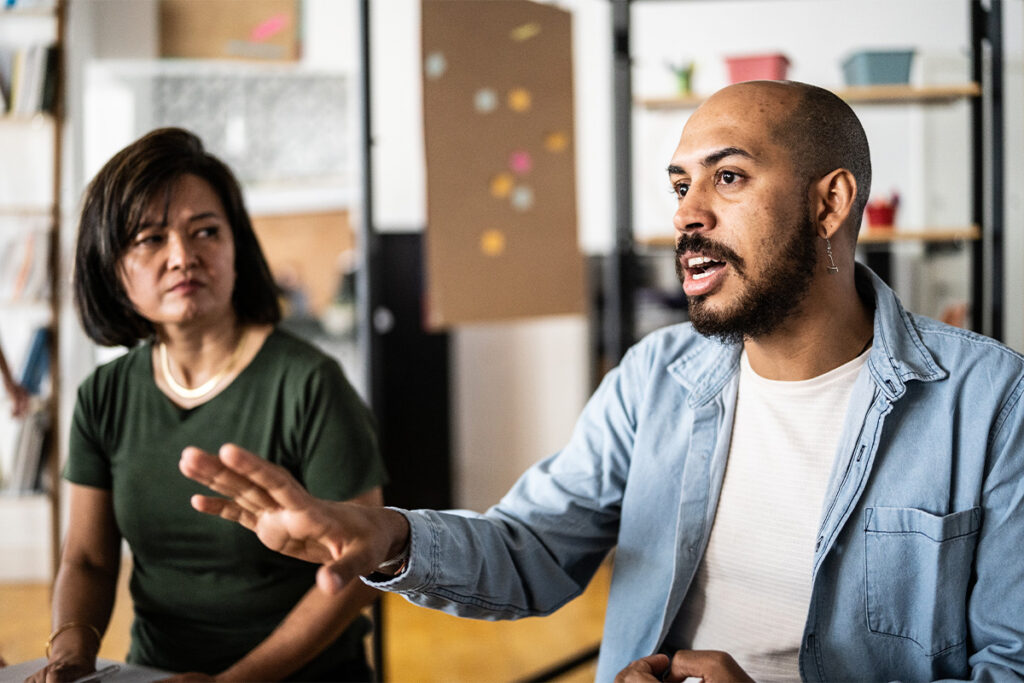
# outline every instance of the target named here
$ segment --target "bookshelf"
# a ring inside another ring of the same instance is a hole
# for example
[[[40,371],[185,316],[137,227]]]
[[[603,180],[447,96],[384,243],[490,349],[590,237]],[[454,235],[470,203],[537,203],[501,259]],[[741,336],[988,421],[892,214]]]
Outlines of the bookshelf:
[[[61,54],[67,0],[10,0],[0,11],[0,82],[3,96],[0,111],[0,145],[6,151],[0,158],[0,312],[1,342],[16,379],[24,380],[34,373],[28,366],[42,360],[47,369],[29,416],[17,422],[9,418],[10,406],[4,395],[0,448],[0,476],[0,526],[11,531],[0,542],[4,557],[17,558],[0,566],[0,580],[40,580],[52,577],[58,564],[60,541],[60,482],[59,409],[61,392],[57,350],[61,301],[60,202],[63,114],[60,99],[62,81]],[[32,460],[31,453],[38,453],[38,463]]]

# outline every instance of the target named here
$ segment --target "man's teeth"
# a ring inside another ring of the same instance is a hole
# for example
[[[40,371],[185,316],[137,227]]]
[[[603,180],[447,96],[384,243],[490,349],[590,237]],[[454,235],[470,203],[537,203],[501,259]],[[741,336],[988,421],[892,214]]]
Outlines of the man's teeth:
[[[697,257],[693,257],[688,260],[687,266],[691,268],[695,267],[699,267],[709,263],[716,263],[715,259],[710,258],[705,256],[701,256]]]

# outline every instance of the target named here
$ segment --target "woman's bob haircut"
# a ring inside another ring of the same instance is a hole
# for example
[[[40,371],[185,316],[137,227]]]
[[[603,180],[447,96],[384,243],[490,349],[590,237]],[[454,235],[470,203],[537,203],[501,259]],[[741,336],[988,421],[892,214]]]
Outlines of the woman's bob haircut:
[[[276,324],[281,318],[278,291],[245,209],[240,185],[228,167],[206,151],[200,139],[190,132],[179,128],[162,128],[152,131],[117,153],[98,173],[86,190],[78,232],[73,278],[74,305],[87,335],[100,345],[131,347],[156,333],[152,322],[138,314],[127,296],[121,280],[121,259],[139,229],[145,212],[154,200],[167,196],[179,178],[187,174],[199,177],[210,185],[222,203],[234,239],[236,276],[231,302],[240,324]]]

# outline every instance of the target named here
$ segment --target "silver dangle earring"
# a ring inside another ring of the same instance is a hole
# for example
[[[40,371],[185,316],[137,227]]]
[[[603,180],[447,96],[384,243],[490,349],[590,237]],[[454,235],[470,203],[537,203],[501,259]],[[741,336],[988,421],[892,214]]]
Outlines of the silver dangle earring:
[[[825,238],[826,240],[826,244],[827,256],[829,263],[827,267],[828,272],[835,274],[839,272],[839,270],[834,261],[833,256],[832,250],[829,238]]]

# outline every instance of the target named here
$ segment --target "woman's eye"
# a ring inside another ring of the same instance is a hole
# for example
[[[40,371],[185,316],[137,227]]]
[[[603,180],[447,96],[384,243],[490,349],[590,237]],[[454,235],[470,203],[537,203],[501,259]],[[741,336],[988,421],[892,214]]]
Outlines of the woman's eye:
[[[134,245],[145,246],[151,246],[159,244],[163,241],[163,235],[151,233],[149,234],[141,234],[136,237],[134,241]]]
[[[216,226],[208,226],[199,229],[195,234],[199,237],[212,237],[217,235],[220,229]]]

